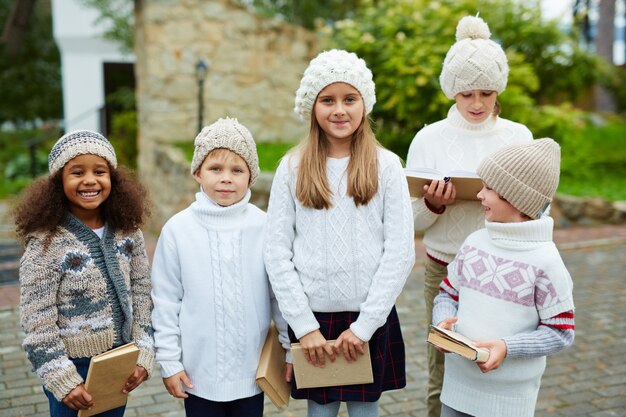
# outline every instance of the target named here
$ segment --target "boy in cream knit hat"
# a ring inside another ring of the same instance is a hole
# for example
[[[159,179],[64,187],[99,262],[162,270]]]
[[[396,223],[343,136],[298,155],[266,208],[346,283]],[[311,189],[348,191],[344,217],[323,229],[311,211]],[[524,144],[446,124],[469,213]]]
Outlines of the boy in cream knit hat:
[[[507,83],[509,68],[504,50],[499,44],[490,39],[491,34],[487,23],[478,17],[466,16],[459,21],[456,32],[456,42],[450,48],[444,60],[440,78],[441,89],[447,98],[456,101],[449,110],[446,118],[426,126],[417,133],[410,146],[405,166],[410,169],[434,168],[446,174],[451,171],[468,171],[474,173],[483,157],[507,145],[526,143],[532,141],[532,134],[524,125],[499,117],[500,107],[496,98],[504,92]],[[427,322],[430,322],[433,303],[441,281],[447,275],[447,264],[453,260],[463,241],[471,233],[485,225],[479,201],[473,200],[463,200],[456,198],[455,182],[435,181],[425,188],[425,194],[412,202],[416,230],[422,232],[427,255],[424,277],[424,292]],[[441,405],[439,401],[444,367],[444,355],[428,345],[429,378],[426,402],[429,417],[439,417]]]
[[[560,147],[554,140],[546,138],[536,140],[528,144],[506,147],[486,157],[477,169],[484,185],[478,196],[484,209],[486,228],[473,233],[466,239],[454,260],[448,267],[448,275],[442,282],[434,304],[432,324],[457,331],[475,341],[476,346],[489,349],[490,355],[486,363],[477,364],[451,354],[446,355],[442,396],[442,416],[533,416],[542,374],[546,365],[546,357],[573,344],[575,330],[572,280],[552,240],[553,219],[544,213],[555,193],[559,181]]]
[[[240,415],[261,417],[263,413],[263,395],[256,382],[256,372],[261,351],[271,320],[275,320],[283,345],[288,346],[287,325],[272,294],[264,265],[262,252],[266,218],[265,213],[250,203],[250,187],[259,173],[256,147],[250,131],[235,119],[224,118],[203,129],[196,137],[191,173],[200,185],[195,202],[169,220],[163,228],[156,248],[152,269],[153,322],[157,360],[160,364],[164,385],[172,396],[184,399],[187,416],[212,415]]]

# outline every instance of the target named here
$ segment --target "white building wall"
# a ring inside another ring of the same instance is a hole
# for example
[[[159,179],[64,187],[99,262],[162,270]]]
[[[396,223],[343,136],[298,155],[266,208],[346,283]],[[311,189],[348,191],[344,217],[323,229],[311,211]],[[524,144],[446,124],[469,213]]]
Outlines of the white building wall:
[[[134,62],[135,58],[133,54],[124,54],[119,45],[102,37],[103,24],[95,24],[99,14],[97,10],[84,6],[80,0],[52,0],[53,22],[53,34],[60,52],[63,90],[64,121],[66,131],[79,129],[100,130],[100,120],[99,111],[104,105],[104,82],[103,63],[117,63]]]

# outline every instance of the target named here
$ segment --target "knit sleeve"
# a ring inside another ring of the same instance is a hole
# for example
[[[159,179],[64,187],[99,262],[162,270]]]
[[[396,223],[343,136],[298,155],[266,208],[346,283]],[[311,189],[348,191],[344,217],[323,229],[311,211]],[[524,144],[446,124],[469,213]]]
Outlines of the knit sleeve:
[[[291,174],[289,166],[289,157],[284,157],[276,172],[272,186],[268,205],[266,233],[264,252],[264,259],[271,285],[283,316],[290,325],[298,339],[314,330],[319,329],[319,325],[311,309],[299,276],[293,261],[293,244],[295,237],[295,224],[296,208],[295,197],[291,194],[290,181]]]
[[[179,256],[166,224],[158,241],[153,260],[151,277],[152,283],[152,297],[154,304],[152,315],[152,323],[154,330],[154,336],[156,352],[156,361],[160,364],[162,377],[166,378],[184,370],[182,362],[182,349],[180,337],[180,331],[179,314],[181,309],[183,293]]]
[[[541,321],[537,329],[531,332],[513,335],[503,339],[507,346],[507,358],[527,358],[550,355],[555,353],[572,345],[575,337],[574,316],[573,310],[558,315],[554,317]]]
[[[383,180],[379,186],[379,192],[383,192],[383,253],[371,283],[366,300],[360,306],[360,314],[357,320],[350,326],[353,333],[361,340],[368,341],[376,330],[385,323],[386,319],[403,287],[408,276],[414,265],[415,254],[413,220],[407,183],[405,175],[399,160],[395,155],[385,154],[379,160],[383,175]]]
[[[153,305],[151,297],[151,282],[148,255],[147,256],[143,234],[139,229],[133,236],[135,243],[132,254],[130,278],[133,310],[132,337],[140,351],[137,364],[145,368],[149,374],[151,374],[154,361],[154,353],[153,330],[151,320],[151,316]]]
[[[24,254],[21,260],[19,272],[20,284],[20,315],[21,325],[25,333],[23,347],[36,373],[43,381],[44,387],[54,395],[57,400],[61,401],[70,391],[83,382],[74,365],[68,358],[57,324],[58,314],[56,298],[62,275],[58,264],[54,261],[56,252],[59,248],[53,242],[46,248],[42,239],[32,237],[27,243]]]
[[[281,312],[273,290],[270,288],[271,310],[272,318],[275,324],[279,334],[279,340],[281,344],[286,351],[286,362],[292,363],[291,358],[290,346],[291,346],[288,334],[288,325]]]
[[[412,207],[412,211],[414,218],[414,227],[416,231],[424,231],[434,224],[440,216],[440,214],[435,213],[426,206],[424,198],[411,198]],[[406,168],[415,168],[413,169],[428,167],[432,166],[432,161],[426,161],[426,154],[423,142],[422,135],[418,132],[411,143],[406,160]]]
[[[445,278],[440,285],[440,290],[437,296],[435,297],[432,315],[432,324],[437,325],[445,319],[449,317],[456,317],[458,310],[458,304],[459,294],[457,290],[453,287],[448,278]]]

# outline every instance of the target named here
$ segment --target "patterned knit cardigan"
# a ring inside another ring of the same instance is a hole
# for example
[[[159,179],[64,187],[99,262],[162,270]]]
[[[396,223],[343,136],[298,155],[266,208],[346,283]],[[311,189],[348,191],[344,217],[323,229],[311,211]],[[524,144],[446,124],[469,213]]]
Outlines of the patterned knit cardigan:
[[[44,386],[60,401],[73,389],[83,381],[69,358],[91,357],[108,350],[117,345],[134,341],[140,349],[138,363],[150,373],[154,362],[154,351],[151,321],[152,302],[150,297],[151,287],[149,268],[142,231],[138,230],[128,235],[106,229],[102,240],[71,213],[48,243],[46,233],[34,233],[28,239],[20,267],[21,298],[20,303],[21,324],[26,334],[23,346],[35,372],[43,381]]]

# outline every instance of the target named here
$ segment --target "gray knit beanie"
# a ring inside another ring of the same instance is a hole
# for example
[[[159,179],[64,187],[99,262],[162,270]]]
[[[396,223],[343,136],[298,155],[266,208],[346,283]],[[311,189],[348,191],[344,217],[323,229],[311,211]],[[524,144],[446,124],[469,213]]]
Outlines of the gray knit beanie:
[[[449,50],[444,60],[442,71],[440,77],[440,85],[447,98],[452,99],[460,92],[472,90],[485,90],[496,91],[499,95],[506,89],[509,69],[506,55],[500,45],[490,39],[491,33],[488,26],[480,17],[466,16],[459,21],[456,31],[456,42]]]
[[[54,145],[48,157],[48,163],[50,175],[54,175],[65,166],[65,164],[77,156],[88,154],[98,155],[108,161],[112,168],[117,168],[117,161],[115,151],[112,145],[105,137],[98,133],[87,130],[78,130],[63,135]]]
[[[221,118],[209,126],[205,126],[195,139],[193,159],[191,165],[191,174],[193,175],[199,169],[207,155],[215,149],[221,148],[229,150],[240,156],[246,163],[250,171],[250,185],[252,185],[258,176],[259,171],[258,156],[256,146],[251,133],[248,129],[237,121],[237,119],[227,117]]]
[[[343,82],[351,85],[359,91],[363,99],[366,115],[371,112],[376,101],[375,90],[372,73],[367,67],[365,61],[353,53],[342,50],[333,49],[321,53],[310,61],[309,65],[305,71],[295,97],[295,105],[294,110],[302,120],[306,120],[310,117],[313,105],[320,91],[330,84]]]
[[[528,144],[509,146],[501,149],[486,157],[478,167],[477,173],[486,185],[498,193],[519,211],[533,219],[539,218],[552,200],[558,186],[560,170],[560,147],[553,139],[544,138],[535,140]]]

